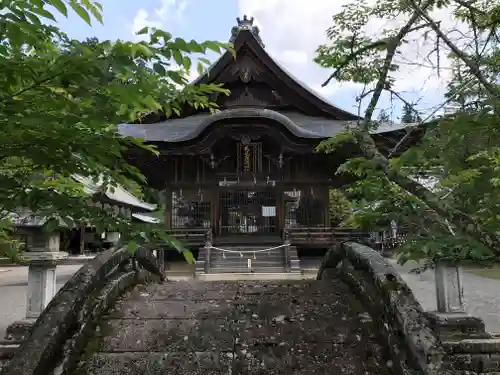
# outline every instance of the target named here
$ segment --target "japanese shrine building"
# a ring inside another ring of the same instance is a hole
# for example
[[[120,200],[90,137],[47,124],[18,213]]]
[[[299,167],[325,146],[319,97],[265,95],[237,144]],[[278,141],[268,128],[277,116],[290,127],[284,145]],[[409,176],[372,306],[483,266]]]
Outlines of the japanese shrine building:
[[[220,83],[231,92],[229,96],[222,95],[213,97],[221,109],[215,113],[187,108],[181,116],[168,118],[157,113],[146,116],[140,123],[120,125],[122,135],[140,138],[158,147],[160,157],[133,149],[127,153],[127,158],[141,169],[151,187],[165,192],[166,205],[165,220],[166,227],[186,240],[195,249],[203,244],[203,234],[211,230],[215,244],[252,242],[279,243],[285,230],[303,235],[292,236],[292,243],[298,247],[328,247],[329,238],[311,233],[330,232],[329,206],[329,190],[345,184],[345,178],[335,174],[337,166],[357,150],[346,148],[331,154],[318,153],[315,148],[320,142],[343,130],[346,125],[355,126],[358,116],[330,104],[289,73],[268,54],[252,19],[245,17],[232,29],[232,40],[237,58],[227,51],[209,68],[209,74],[202,75],[193,83]],[[382,151],[392,148],[405,134],[408,124],[383,124],[372,135]],[[407,144],[411,144],[413,137],[409,137]]]

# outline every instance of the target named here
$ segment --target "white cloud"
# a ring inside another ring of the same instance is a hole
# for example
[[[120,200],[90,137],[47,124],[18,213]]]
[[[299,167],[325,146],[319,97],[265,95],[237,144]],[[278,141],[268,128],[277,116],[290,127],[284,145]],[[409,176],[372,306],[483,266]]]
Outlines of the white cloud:
[[[327,42],[326,30],[332,23],[332,15],[339,12],[344,5],[355,0],[314,0],[314,6],[309,6],[302,0],[238,0],[240,14],[255,18],[255,22],[261,31],[261,35],[268,51],[290,71],[319,93],[323,95],[330,96],[340,89],[349,93],[361,93],[362,86],[351,83],[343,83],[333,82],[325,88],[320,87],[332,71],[320,67],[312,61],[315,55],[315,50],[319,45]],[[430,40],[424,40],[423,35],[415,33],[415,37],[407,44],[402,46],[401,50],[402,54],[396,60],[402,63],[400,71],[394,74],[397,83],[395,87],[395,91],[412,93],[413,98],[420,96],[434,97],[433,101],[439,100],[451,75],[451,71],[446,55],[449,51],[441,45],[440,62],[442,68],[439,78],[431,64],[436,64],[436,57],[426,62],[426,55],[435,47]],[[374,34],[385,28],[401,25],[404,20],[397,19],[393,21],[377,20],[367,25],[366,32]],[[449,11],[442,10],[431,14],[434,18],[440,21],[443,28],[450,29],[458,26],[452,23]],[[425,63],[427,67],[412,65],[416,62]],[[375,0],[368,0],[369,4]]]
[[[132,26],[132,33],[135,39],[141,39],[142,37],[135,34],[144,27],[161,28],[168,22],[177,22],[182,19],[188,4],[186,0],[160,0],[158,3],[158,7],[154,9],[154,13],[152,14],[142,8],[138,10],[134,18]]]
[[[161,27],[162,23],[162,22],[158,21],[154,21],[150,19],[150,16],[148,12],[144,9],[139,9],[136,14],[134,18],[132,27],[132,31],[134,35],[139,31],[145,27]]]
[[[177,19],[182,18],[186,9],[187,5],[187,1],[167,0],[161,0],[161,6],[155,10],[155,14],[156,13],[160,19],[165,20],[169,17],[173,17]]]

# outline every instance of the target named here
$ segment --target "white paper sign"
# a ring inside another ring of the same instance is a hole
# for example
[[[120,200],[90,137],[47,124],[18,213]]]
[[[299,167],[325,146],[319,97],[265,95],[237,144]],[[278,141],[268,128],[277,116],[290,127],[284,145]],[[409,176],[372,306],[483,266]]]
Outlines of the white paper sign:
[[[275,217],[276,215],[276,207],[274,206],[262,206],[262,216],[265,217]]]

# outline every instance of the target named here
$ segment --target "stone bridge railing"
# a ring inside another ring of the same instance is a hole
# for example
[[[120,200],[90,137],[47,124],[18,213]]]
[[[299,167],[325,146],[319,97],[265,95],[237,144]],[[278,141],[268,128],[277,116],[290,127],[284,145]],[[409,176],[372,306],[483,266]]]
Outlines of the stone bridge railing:
[[[396,271],[381,254],[367,246],[351,242],[346,242],[329,251],[323,261],[318,272],[317,279],[340,278],[348,284],[362,304],[368,311],[373,323],[373,327],[380,339],[390,351],[387,356],[393,359],[392,364],[395,374],[410,374],[416,371],[426,374],[439,374],[444,353],[439,340],[429,325],[428,321],[422,308],[409,288]]]
[[[377,251],[367,246],[352,242],[344,242],[328,252],[319,269],[317,279],[341,278],[351,289],[371,317],[373,330],[387,349],[387,357],[392,359],[391,365],[395,374],[453,375],[458,374],[500,374],[500,340],[484,332],[484,324],[481,319],[461,314],[441,314],[434,312],[425,312],[406,283],[388,261]]]
[[[23,341],[13,356],[1,370],[0,375],[44,375],[56,373],[63,375],[73,374],[79,359],[83,353],[86,342],[95,332],[96,324],[103,313],[116,302],[117,298],[131,287],[154,278],[162,282],[165,278],[158,265],[157,260],[148,249],[142,248],[132,252],[125,248],[106,250],[81,267],[67,283],[62,287],[43,312],[29,331],[27,339]]]

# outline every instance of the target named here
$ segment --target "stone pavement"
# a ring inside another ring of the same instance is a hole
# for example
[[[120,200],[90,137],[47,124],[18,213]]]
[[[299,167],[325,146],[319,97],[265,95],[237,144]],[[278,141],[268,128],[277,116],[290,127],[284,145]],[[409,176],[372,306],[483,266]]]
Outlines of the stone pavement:
[[[470,315],[482,318],[485,322],[486,330],[492,333],[500,333],[500,280],[494,280],[477,276],[468,272],[464,271],[462,275],[462,280],[464,292],[465,308]],[[412,269],[416,267],[416,263],[408,264],[402,266],[397,264],[396,260],[391,259],[390,262],[396,269],[407,283],[425,310],[436,310],[436,297],[434,275],[434,270],[429,270],[419,275],[408,272]]]
[[[138,287],[123,298],[100,324],[96,341],[88,344],[87,360],[80,370],[88,375],[163,374],[288,374],[321,374],[384,375],[390,373],[381,357],[382,348],[377,344],[360,317],[359,305],[352,297],[346,286],[338,281],[284,281],[182,282],[170,282]]]

